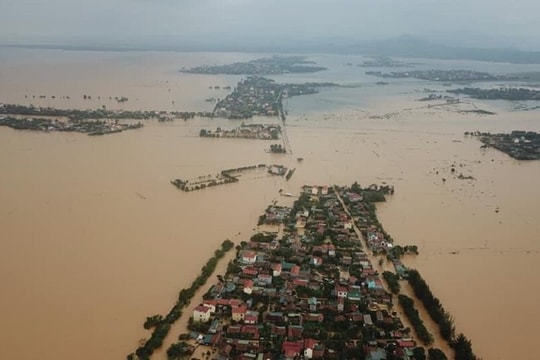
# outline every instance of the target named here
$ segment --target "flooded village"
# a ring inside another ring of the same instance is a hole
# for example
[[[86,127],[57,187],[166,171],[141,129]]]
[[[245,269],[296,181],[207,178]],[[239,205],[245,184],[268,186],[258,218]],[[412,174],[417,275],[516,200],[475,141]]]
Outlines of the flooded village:
[[[171,184],[175,186],[179,189],[186,192],[205,189],[205,188],[239,182],[243,178],[250,175],[250,173],[254,173],[257,177],[261,178],[261,171],[265,174],[273,176],[285,176],[286,180],[290,179],[294,173],[295,169],[289,169],[283,165],[275,164],[270,165],[262,164],[222,170],[217,175],[202,175],[192,179],[187,179],[183,180],[178,178],[171,181]]]
[[[270,140],[278,140],[281,135],[281,126],[272,124],[242,124],[235,129],[227,130],[219,127],[214,131],[205,129],[201,129],[199,135],[200,137],[219,138],[236,138],[247,139]]]
[[[9,329],[4,335],[9,343],[6,356],[30,360],[37,352],[20,339],[35,338],[37,348],[61,358],[120,358],[145,359],[153,347],[151,358],[229,359],[306,358],[413,359],[467,359],[474,352],[486,358],[502,359],[489,343],[516,340],[492,323],[497,318],[528,342],[538,323],[517,324],[501,302],[485,303],[485,298],[498,289],[517,302],[534,318],[535,295],[522,303],[520,289],[535,271],[536,194],[529,191],[538,177],[536,163],[514,160],[496,150],[498,143],[528,156],[536,145],[534,111],[509,113],[472,96],[447,106],[471,102],[472,113],[451,112],[428,102],[446,102],[444,83],[418,106],[423,85],[376,82],[355,64],[371,59],[312,56],[334,73],[279,70],[243,70],[223,78],[209,72],[177,72],[179,63],[190,69],[215,55],[195,55],[183,64],[184,54],[136,54],[146,61],[137,62],[127,53],[110,62],[121,64],[100,76],[125,76],[125,88],[110,91],[130,99],[102,104],[94,94],[107,93],[90,81],[100,72],[84,61],[107,54],[81,54],[81,63],[73,66],[89,88],[69,90],[70,98],[25,98],[25,94],[52,94],[59,91],[32,88],[33,78],[0,94],[8,104],[0,107],[0,120],[9,122],[0,127],[3,173],[0,212],[4,239],[2,280],[12,290],[1,299]],[[115,130],[140,123],[145,127],[119,135],[95,138],[81,135]],[[494,136],[482,150],[480,140],[462,134],[476,129]],[[379,182],[383,187],[333,186],[357,180],[364,183]],[[457,320],[455,327],[445,309],[427,306],[431,303],[443,303]],[[375,213],[375,208],[396,239],[387,233]],[[512,271],[501,269],[494,257],[511,265]],[[431,293],[414,268],[420,271],[440,301]],[[378,66],[401,67],[403,63],[382,61]],[[253,71],[270,78],[239,77]],[[480,107],[490,110],[490,117],[480,117]],[[182,302],[176,303],[179,288],[184,288]],[[230,54],[232,64],[246,59]],[[519,349],[520,356],[528,359],[528,349]],[[196,276],[202,265],[207,277]],[[396,194],[384,183],[396,184]],[[485,280],[497,275],[497,285]],[[363,86],[348,85],[359,78]],[[56,72],[51,88],[61,79]],[[74,94],[93,94],[90,100]],[[144,75],[159,64],[161,70]],[[329,186],[301,186],[307,182]],[[452,176],[453,163],[460,165]]]
[[[233,92],[217,103],[214,109],[214,115],[231,119],[246,119],[255,116],[278,116],[285,121],[285,114],[283,108],[283,99],[289,97],[314,94],[318,93],[318,88],[325,87],[334,87],[338,85],[330,82],[316,83],[294,84],[279,84],[272,80],[267,78],[255,76],[249,76],[248,78],[238,83]]]
[[[516,131],[518,130],[505,134],[496,134],[476,132],[466,132],[465,135],[470,135],[478,138],[483,143],[482,148],[492,147],[518,160],[540,160],[540,133],[523,131]]]
[[[179,335],[179,341],[172,344],[167,351],[167,359],[188,358],[196,352],[215,359],[354,359],[427,359],[448,359],[441,349],[432,347],[433,337],[423,326],[413,305],[415,301],[400,293],[400,283],[409,278],[409,270],[400,262],[403,256],[419,253],[415,245],[403,247],[395,244],[379,223],[373,205],[395,191],[391,186],[371,186],[363,189],[356,183],[349,187],[305,186],[292,207],[270,205],[259,219],[259,226],[264,226],[265,231],[253,234],[249,241],[243,241],[237,246],[235,259],[229,262],[226,273],[204,294],[202,302],[192,308],[187,332]],[[455,336],[451,322],[447,339],[458,355],[460,360],[475,359],[468,341],[463,335]],[[143,358],[146,346],[129,355],[128,359]],[[396,294],[408,318],[399,315]],[[392,271],[381,271],[384,262],[391,264]],[[155,321],[151,328],[160,326],[160,321]],[[150,324],[157,316],[146,319]],[[418,272],[414,271],[415,279],[419,278]]]

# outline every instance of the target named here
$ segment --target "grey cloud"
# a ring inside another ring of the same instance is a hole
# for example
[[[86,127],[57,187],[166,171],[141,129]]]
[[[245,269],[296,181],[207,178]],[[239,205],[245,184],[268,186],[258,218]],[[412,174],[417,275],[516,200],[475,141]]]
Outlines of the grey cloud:
[[[288,40],[344,39],[350,41],[365,41],[409,34],[419,35],[433,40],[478,42],[483,44],[487,38],[497,46],[497,40],[504,46],[519,44],[540,47],[540,23],[536,18],[540,10],[540,3],[534,0],[503,1],[499,0],[324,0],[98,0],[91,1],[68,0],[0,0],[2,10],[0,14],[0,42],[16,42],[27,43],[43,41],[55,42],[61,39],[111,40],[132,42],[138,39],[176,39],[182,41],[201,38],[218,42],[221,37],[238,41],[255,38]]]

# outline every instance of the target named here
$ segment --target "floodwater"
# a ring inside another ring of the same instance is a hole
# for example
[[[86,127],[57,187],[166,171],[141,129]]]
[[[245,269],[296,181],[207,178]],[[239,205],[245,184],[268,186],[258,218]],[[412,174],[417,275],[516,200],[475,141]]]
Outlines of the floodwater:
[[[493,116],[461,114],[415,102],[423,88],[439,85],[404,80],[384,87],[375,87],[359,68],[344,68],[352,60],[319,56],[315,60],[332,67],[329,75],[311,75],[316,81],[336,74],[336,81],[364,84],[358,88],[326,90],[314,96],[290,99],[287,131],[294,155],[265,154],[266,142],[237,139],[200,139],[199,129],[238,126],[236,121],[200,119],[165,123],[149,122],[141,129],[98,138],[75,134],[22,132],[0,127],[0,283],[4,286],[0,300],[0,344],[7,359],[119,359],[136,349],[138,340],[149,335],[141,326],[146,316],[169,311],[179,290],[189,285],[212,252],[226,238],[246,241],[265,207],[278,198],[279,188],[296,194],[302,184],[394,183],[397,193],[378,209],[382,223],[398,244],[417,244],[421,255],[404,260],[407,265],[418,268],[456,322],[457,329],[471,338],[475,352],[485,359],[535,359],[533,348],[510,344],[531,344],[540,330],[540,313],[535,309],[540,297],[536,276],[540,271],[540,189],[540,162],[518,162],[492,149],[480,149],[477,140],[462,136],[465,130],[508,131],[515,129],[540,130],[537,112],[513,112],[489,103],[477,102],[477,107],[498,112]],[[258,57],[254,54],[106,53],[0,49],[0,102],[76,108],[101,107],[152,110],[208,110],[213,106],[203,99],[222,96],[227,92],[208,87],[234,85],[239,78],[179,74],[176,69],[206,63],[224,63]],[[292,180],[264,176],[192,193],[182,193],[168,183],[173,178],[192,178],[224,169],[261,163],[278,163],[297,168]],[[458,180],[449,171],[453,163],[461,173],[476,180]],[[470,62],[459,66],[486,69],[496,65]],[[117,104],[113,97],[128,96],[127,103]],[[291,76],[292,81],[302,81],[303,76]],[[83,100],[83,94],[91,94],[92,100]]]

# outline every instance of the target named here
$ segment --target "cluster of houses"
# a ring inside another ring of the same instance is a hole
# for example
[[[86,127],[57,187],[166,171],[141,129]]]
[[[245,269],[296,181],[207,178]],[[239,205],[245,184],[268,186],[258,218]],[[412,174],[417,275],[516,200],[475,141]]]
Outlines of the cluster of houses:
[[[229,264],[227,274],[205,294],[203,302],[193,309],[193,324],[197,325],[192,337],[204,345],[215,347],[217,359],[331,359],[359,357],[372,360],[391,358],[412,359],[416,344],[410,337],[410,329],[405,328],[398,315],[393,309],[392,296],[385,290],[380,276],[364,249],[354,224],[362,224],[361,214],[351,219],[351,207],[355,207],[355,214],[363,202],[362,196],[349,190],[337,192],[326,186],[305,186],[301,195],[292,208],[270,206],[260,221],[276,228],[276,232],[257,234],[237,248],[237,258]],[[346,207],[343,202],[346,196]]]
[[[203,129],[200,132],[200,137],[227,138],[239,138],[252,139],[273,140],[277,140],[281,133],[281,128],[279,125],[269,124],[246,124],[242,123],[239,127],[229,130],[219,127],[214,131]]]
[[[249,118],[253,116],[277,116],[282,86],[277,84],[272,80],[261,77],[251,76],[244,80],[239,82],[233,93],[228,95],[216,105],[215,115],[229,118]]]

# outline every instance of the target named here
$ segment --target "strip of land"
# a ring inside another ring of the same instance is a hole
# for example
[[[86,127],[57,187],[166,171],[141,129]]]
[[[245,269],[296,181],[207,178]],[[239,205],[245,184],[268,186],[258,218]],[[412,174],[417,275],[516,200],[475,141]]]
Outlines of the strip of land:
[[[286,180],[290,179],[294,173],[295,169],[289,169],[281,165],[274,164],[272,165],[258,164],[260,165],[255,165],[223,170],[219,173],[215,175],[204,175],[191,179],[175,179],[170,182],[179,189],[185,192],[189,192],[227,184],[239,182],[241,177],[244,176],[248,172],[254,172],[263,170],[265,174],[276,176],[285,176]]]
[[[278,84],[273,80],[263,77],[255,76],[251,76],[238,83],[233,92],[217,103],[213,111],[213,115],[231,119],[245,119],[254,116],[278,116],[285,121],[285,115],[282,102],[283,98],[304,95],[317,94],[319,88],[326,87],[335,87],[339,85],[328,82],[317,83],[291,84]]]
[[[384,73],[380,71],[369,71],[365,74],[383,78],[392,78],[396,79],[409,78],[432,81],[443,82],[465,82],[476,81],[474,82],[483,81],[509,81],[526,80],[528,79],[526,75],[501,75],[475,71],[471,70],[417,70],[413,71]]]
[[[28,130],[46,132],[72,132],[83,133],[91,136],[102,135],[117,133],[127,130],[137,129],[143,127],[143,124],[139,122],[135,124],[120,123],[117,121],[95,120],[73,120],[69,119],[65,121],[59,121],[58,119],[42,118],[22,118],[0,116],[0,126],[4,126],[19,130]]]
[[[270,205],[258,221],[267,231],[254,234],[249,241],[243,242],[238,246],[235,260],[230,262],[226,273],[214,284],[193,309],[187,332],[179,335],[179,341],[171,345],[167,351],[168,359],[188,358],[197,348],[197,353],[216,359],[293,359],[297,358],[318,359],[362,358],[369,359],[399,358],[403,359],[426,358],[426,350],[414,337],[416,333],[421,341],[431,343],[432,335],[424,328],[425,335],[419,336],[420,327],[411,329],[407,319],[401,319],[394,306],[393,297],[386,289],[374,261],[385,261],[384,254],[394,267],[392,278],[397,284],[408,277],[408,269],[399,261],[402,256],[418,252],[415,246],[400,247],[396,245],[377,220],[374,202],[383,201],[394,189],[389,186],[371,186],[364,189],[355,183],[350,187],[304,186],[301,195],[292,207]],[[430,346],[428,353],[439,359],[447,359],[445,352]],[[408,310],[416,316],[415,325],[421,321],[414,309],[414,303],[408,302]],[[467,360],[475,358],[466,356],[459,359]]]
[[[204,65],[189,69],[182,69],[181,72],[201,74],[215,74],[238,75],[275,75],[287,73],[309,73],[322,71],[327,69],[325,67],[315,66],[313,62],[306,60],[306,57],[300,56],[278,56],[276,55],[271,57],[258,59],[245,62],[237,62],[232,64],[220,65]]]
[[[477,137],[483,144],[482,147],[492,147],[518,160],[540,160],[540,133],[525,131],[513,131],[509,134],[501,133],[496,134],[476,132],[466,132],[465,135],[469,135]]]
[[[468,88],[464,88],[452,90],[446,90],[450,93],[467,95],[475,99],[496,100],[522,101],[531,100],[540,100],[540,91],[538,90],[525,88],[505,87],[493,89]]]

